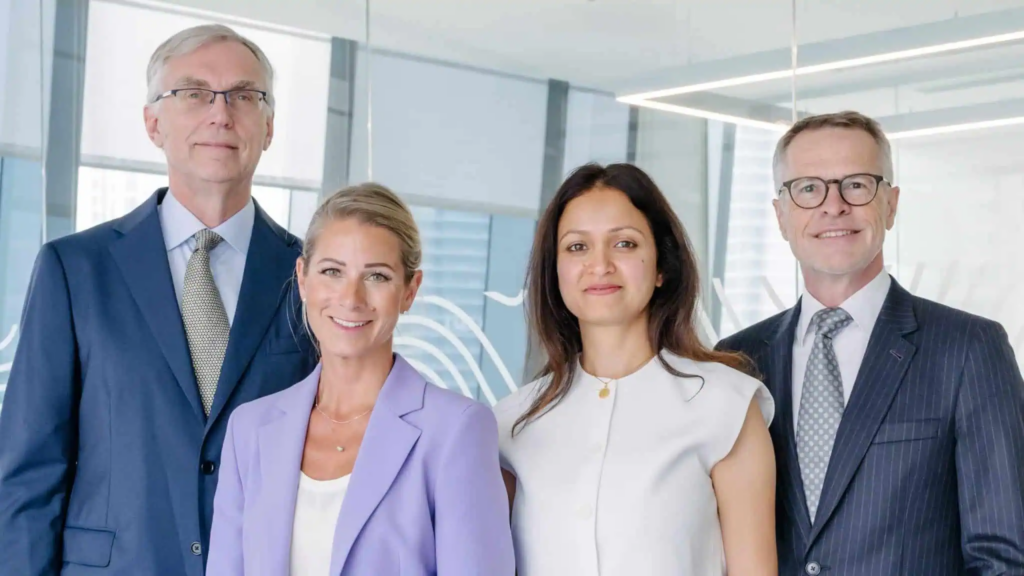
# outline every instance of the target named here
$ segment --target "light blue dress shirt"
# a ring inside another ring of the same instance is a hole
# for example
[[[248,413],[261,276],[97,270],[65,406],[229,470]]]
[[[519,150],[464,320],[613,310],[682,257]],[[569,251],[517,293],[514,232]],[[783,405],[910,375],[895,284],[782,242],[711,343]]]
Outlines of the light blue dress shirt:
[[[214,282],[221,296],[229,323],[233,323],[255,219],[255,207],[251,197],[244,208],[213,230],[224,239],[210,254],[210,264]],[[184,280],[188,262],[194,250],[196,242],[192,236],[207,227],[175,198],[172,192],[168,191],[158,209],[175,291],[180,310],[183,296]]]

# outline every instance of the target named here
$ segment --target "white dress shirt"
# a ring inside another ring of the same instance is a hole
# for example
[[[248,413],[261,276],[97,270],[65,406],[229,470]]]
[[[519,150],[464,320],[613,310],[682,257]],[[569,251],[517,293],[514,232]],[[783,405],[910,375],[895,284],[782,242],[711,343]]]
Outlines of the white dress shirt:
[[[210,254],[210,265],[214,281],[222,300],[229,323],[233,323],[255,219],[255,207],[251,197],[244,208],[213,230],[224,239]],[[182,302],[186,269],[196,243],[193,236],[207,227],[175,198],[172,192],[168,191],[158,209],[174,287],[180,310]]]
[[[839,306],[852,317],[852,322],[831,340],[839,366],[844,396],[844,405],[848,404],[870,337],[891,285],[891,278],[885,270]],[[809,332],[811,320],[814,314],[826,307],[806,291],[802,296],[801,312],[794,339],[793,358],[793,416],[796,429],[806,366],[814,343],[814,334]]]
[[[681,378],[667,371],[656,357],[632,375],[610,383],[607,398],[598,396],[604,384],[578,367],[568,394],[555,406],[512,436],[513,423],[529,406],[546,380],[532,382],[501,401],[496,407],[501,464],[518,478],[511,518],[518,576],[620,576],[655,575],[721,576],[726,573],[723,541],[711,471],[733,448],[753,399],[768,423],[774,415],[774,402],[761,382],[721,364],[696,362],[663,352],[665,359],[678,371],[702,378]]]
[[[305,473],[301,473],[293,523],[290,560],[290,576],[329,576],[333,551],[334,536],[341,508],[348,488],[351,474],[336,479],[321,481],[310,478]]]

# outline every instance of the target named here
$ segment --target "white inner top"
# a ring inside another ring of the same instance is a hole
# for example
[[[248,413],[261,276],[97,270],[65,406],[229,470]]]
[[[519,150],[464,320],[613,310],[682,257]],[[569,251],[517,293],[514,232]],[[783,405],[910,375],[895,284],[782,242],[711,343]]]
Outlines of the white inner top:
[[[334,535],[341,508],[349,485],[350,475],[327,481],[314,480],[301,472],[295,511],[291,547],[290,576],[329,576],[332,555]]]

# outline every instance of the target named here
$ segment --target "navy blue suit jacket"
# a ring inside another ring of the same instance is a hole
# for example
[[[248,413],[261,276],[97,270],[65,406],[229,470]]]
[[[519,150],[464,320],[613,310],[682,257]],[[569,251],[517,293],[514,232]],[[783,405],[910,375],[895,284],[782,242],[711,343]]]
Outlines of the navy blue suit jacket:
[[[118,220],[43,245],[38,256],[23,315],[21,332],[0,420],[0,574],[23,576],[77,574],[202,576],[222,443],[230,411],[240,404],[283,389],[303,379],[316,365],[299,316],[299,300],[291,278],[301,242],[277,225],[258,206],[238,302],[218,386],[209,418],[203,412],[170,271],[157,208],[167,190],[161,189],[135,211]]]
[[[777,415],[771,427],[778,468],[777,533],[781,575],[817,573],[839,576],[928,576],[1024,574],[1024,383],[1004,329],[997,323],[911,295],[894,280],[870,340],[839,429],[820,498],[816,523],[809,520],[796,450],[792,400],[792,352],[800,305],[723,340],[716,348],[743,352],[752,358],[777,403]]]

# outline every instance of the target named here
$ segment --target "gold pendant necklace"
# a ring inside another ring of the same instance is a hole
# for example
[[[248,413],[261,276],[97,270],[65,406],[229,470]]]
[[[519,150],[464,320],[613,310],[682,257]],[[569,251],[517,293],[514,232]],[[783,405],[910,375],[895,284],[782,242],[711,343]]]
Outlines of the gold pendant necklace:
[[[603,399],[608,398],[610,394],[609,383],[615,380],[611,379],[606,380],[596,376],[594,377],[603,383],[604,387],[598,392],[599,398]]]
[[[343,421],[335,420],[319,407],[319,397],[317,397],[314,404],[315,409],[325,418],[330,422],[329,426],[334,433],[334,428],[333,424],[344,425],[357,421],[371,412],[373,407],[361,414],[351,419]],[[341,445],[336,444],[336,451],[340,453],[345,451],[345,447]]]

